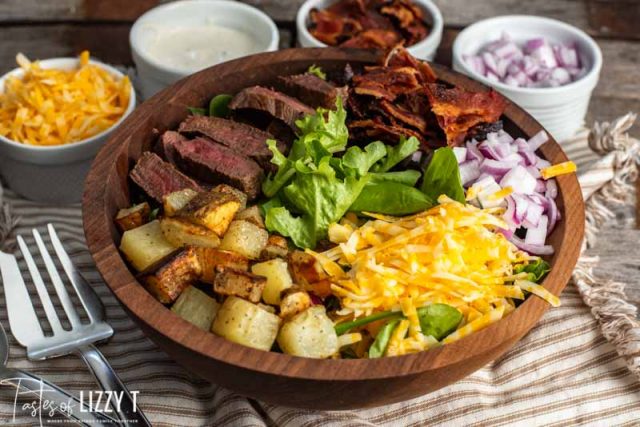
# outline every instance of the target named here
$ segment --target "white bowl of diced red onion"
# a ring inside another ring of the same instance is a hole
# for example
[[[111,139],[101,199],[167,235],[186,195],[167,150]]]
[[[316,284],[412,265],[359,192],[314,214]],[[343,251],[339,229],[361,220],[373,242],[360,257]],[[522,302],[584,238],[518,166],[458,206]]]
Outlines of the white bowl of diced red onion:
[[[568,139],[583,125],[592,91],[597,84],[602,64],[602,53],[594,40],[581,30],[560,21],[536,16],[513,15],[493,18],[481,21],[468,27],[459,34],[453,45],[453,68],[493,87],[532,115],[559,141]]]

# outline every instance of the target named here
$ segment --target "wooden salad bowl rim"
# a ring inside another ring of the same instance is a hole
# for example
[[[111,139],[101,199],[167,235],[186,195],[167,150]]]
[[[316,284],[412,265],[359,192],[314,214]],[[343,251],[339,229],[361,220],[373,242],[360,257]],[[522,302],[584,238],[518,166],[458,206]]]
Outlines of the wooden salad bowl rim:
[[[156,300],[134,277],[118,250],[119,235],[113,224],[113,218],[118,208],[129,206],[127,175],[129,169],[142,150],[149,149],[152,127],[173,128],[187,115],[186,105],[203,105],[214,93],[198,93],[222,80],[240,90],[247,79],[259,80],[263,74],[273,73],[274,66],[281,75],[303,71],[310,65],[329,66],[333,64],[374,63],[380,54],[369,50],[319,48],[315,49],[292,49],[255,55],[214,66],[177,82],[138,107],[112,135],[95,160],[86,181],[83,202],[83,223],[89,250],[105,282],[123,305],[141,324],[146,331],[150,330],[176,345],[227,365],[262,374],[303,380],[338,381],[379,380],[417,375],[444,368],[455,370],[474,358],[483,358],[481,365],[475,364],[477,369],[502,353],[531,329],[549,307],[548,303],[534,296],[530,297],[506,318],[458,341],[428,351],[397,357],[374,359],[321,360],[295,357],[284,354],[262,351],[239,345],[205,331],[180,318]],[[559,192],[557,200],[562,219],[550,238],[557,252],[551,259],[552,269],[542,284],[554,294],[559,295],[567,284],[579,255],[584,232],[584,205],[576,174],[557,177]],[[503,117],[514,124],[526,136],[531,137],[543,128],[539,123],[519,107],[509,102]],[[431,64],[441,80],[473,90],[488,90],[482,84],[442,66]],[[552,164],[566,161],[567,157],[555,140],[542,145],[541,152]],[[142,135],[147,135],[144,143],[135,143]],[[472,371],[460,368],[468,374]],[[454,380],[462,376],[452,375]]]

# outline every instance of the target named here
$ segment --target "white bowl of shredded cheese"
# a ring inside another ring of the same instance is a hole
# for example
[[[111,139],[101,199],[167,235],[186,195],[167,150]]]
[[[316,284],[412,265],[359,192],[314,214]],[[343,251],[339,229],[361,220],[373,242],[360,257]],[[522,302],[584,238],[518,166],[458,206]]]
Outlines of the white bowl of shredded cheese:
[[[81,201],[85,177],[96,154],[112,132],[135,108],[136,98],[133,86],[129,85],[128,103],[121,116],[107,128],[81,140],[53,145],[39,145],[11,139],[0,134],[0,172],[5,182],[13,191],[30,200],[47,203],[58,204],[76,203]],[[42,69],[69,70],[77,69],[79,65],[79,58],[54,58],[37,61]],[[0,77],[0,93],[5,93],[8,78],[15,77],[22,79],[25,74],[24,68],[17,68]],[[60,115],[55,113],[55,107],[51,117],[42,119],[44,124],[31,126],[36,133],[42,126],[68,126],[69,123],[58,122]],[[99,67],[117,80],[124,79],[125,75],[113,67],[90,59],[89,63]],[[14,127],[20,119],[17,113],[13,123]],[[42,101],[47,102],[46,94],[42,94]]]

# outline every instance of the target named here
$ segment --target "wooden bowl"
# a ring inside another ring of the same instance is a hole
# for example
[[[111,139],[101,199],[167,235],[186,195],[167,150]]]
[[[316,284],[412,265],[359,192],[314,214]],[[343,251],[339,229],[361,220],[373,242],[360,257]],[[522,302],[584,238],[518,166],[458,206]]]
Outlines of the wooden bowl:
[[[294,49],[256,55],[212,67],[180,81],[143,103],[114,133],[98,155],[87,178],[83,202],[84,228],[89,249],[104,280],[132,317],[156,344],[187,369],[221,386],[266,402],[294,407],[332,410],[375,406],[401,401],[431,392],[463,378],[504,353],[529,331],[550,306],[538,297],[530,297],[506,318],[466,338],[430,351],[403,356],[368,360],[316,360],[257,350],[239,345],[202,330],[183,320],[157,301],[139,284],[118,251],[120,235],[112,223],[117,210],[131,205],[127,175],[135,160],[155,142],[157,135],[153,130],[174,129],[187,115],[187,106],[202,106],[217,93],[235,93],[245,87],[258,84],[269,85],[277,76],[303,72],[313,63],[327,70],[336,70],[347,64],[369,64],[377,60],[377,55],[369,51],[326,48],[322,49]],[[562,220],[549,238],[556,251],[551,259],[552,269],[543,285],[555,295],[559,295],[567,283],[578,257],[584,232],[584,206],[577,178],[572,174],[558,177],[559,195],[557,200]],[[508,132],[527,137],[535,134],[543,128],[522,109],[509,103],[503,118]],[[476,91],[488,90],[483,85],[441,66],[433,65],[439,77],[446,82]],[[542,154],[554,164],[568,160],[559,145],[553,140],[541,146]]]

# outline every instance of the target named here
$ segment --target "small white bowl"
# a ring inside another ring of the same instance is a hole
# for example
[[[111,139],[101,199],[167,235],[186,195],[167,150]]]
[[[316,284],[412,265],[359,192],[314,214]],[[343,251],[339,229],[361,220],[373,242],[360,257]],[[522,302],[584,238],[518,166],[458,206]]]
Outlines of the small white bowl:
[[[430,31],[426,38],[407,48],[410,53],[417,58],[431,61],[434,57],[437,49],[441,41],[443,32],[443,20],[441,12],[435,4],[430,0],[413,0],[425,13],[425,19],[430,26]],[[296,21],[298,42],[301,47],[327,47],[327,45],[314,37],[309,31],[308,27],[310,23],[310,13],[312,9],[323,9],[335,3],[338,0],[307,0],[302,4],[297,13]]]
[[[251,6],[239,2],[226,0],[183,0],[162,5],[149,10],[137,19],[131,29],[129,38],[133,59],[136,66],[138,75],[137,84],[143,98],[147,99],[159,91],[176,81],[200,70],[186,71],[158,61],[148,54],[146,47],[150,38],[154,37],[159,26],[168,29],[173,27],[217,25],[238,30],[253,36],[260,44],[254,53],[278,50],[279,40],[279,33],[276,25],[270,17],[261,11]],[[211,40],[211,44],[217,44],[218,40]]]
[[[24,197],[34,201],[58,204],[75,203],[81,201],[85,177],[96,154],[114,129],[134,110],[136,102],[135,92],[132,85],[129,104],[121,118],[108,129],[87,139],[69,144],[53,146],[37,146],[25,144],[0,136],[0,172],[10,188]],[[39,61],[40,66],[45,69],[72,69],[78,66],[78,58],[54,58]],[[118,78],[123,78],[124,74],[109,65],[90,59],[90,63],[97,65]],[[20,68],[16,68],[0,78],[0,93],[4,90],[5,80],[11,76],[21,77],[25,72]]]
[[[569,138],[583,125],[592,91],[597,84],[602,64],[602,53],[595,41],[581,30],[560,21],[543,17],[520,15],[511,15],[492,18],[478,22],[464,29],[455,40],[453,47],[453,66],[454,70],[464,73],[489,86],[493,87],[532,115],[559,141]],[[526,88],[509,86],[503,83],[490,80],[474,71],[464,60],[465,56],[475,54],[489,42],[499,39],[504,31],[520,44],[531,38],[544,37],[551,42],[566,44],[576,42],[581,60],[588,70],[581,78],[564,86],[544,88]]]

